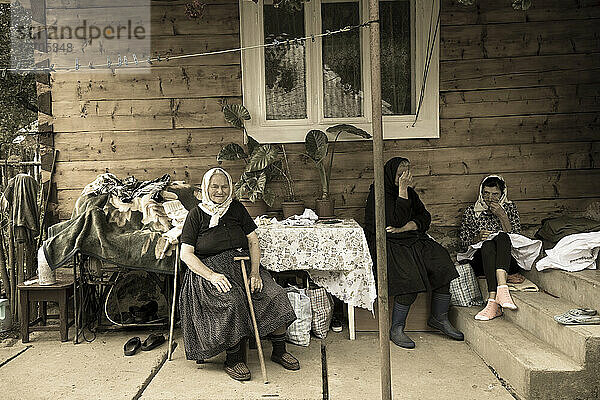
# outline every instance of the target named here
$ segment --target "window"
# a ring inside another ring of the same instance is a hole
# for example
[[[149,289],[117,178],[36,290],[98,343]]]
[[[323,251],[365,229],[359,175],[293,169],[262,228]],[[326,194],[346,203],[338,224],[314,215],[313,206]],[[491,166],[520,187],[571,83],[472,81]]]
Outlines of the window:
[[[252,117],[246,126],[250,134],[262,142],[302,142],[308,130],[326,128],[339,123],[349,123],[371,132],[371,101],[369,28],[360,28],[333,35],[281,45],[244,50],[242,54],[242,78],[244,102]],[[439,0],[432,3],[413,0],[380,0],[381,81],[384,138],[439,138],[439,30],[432,46],[431,59],[418,121],[413,125],[420,96],[428,50],[428,39],[433,40],[439,8]],[[359,24],[368,20],[368,0],[309,0],[298,10],[274,6],[271,0],[240,0],[241,28],[241,40],[244,47],[309,36]]]

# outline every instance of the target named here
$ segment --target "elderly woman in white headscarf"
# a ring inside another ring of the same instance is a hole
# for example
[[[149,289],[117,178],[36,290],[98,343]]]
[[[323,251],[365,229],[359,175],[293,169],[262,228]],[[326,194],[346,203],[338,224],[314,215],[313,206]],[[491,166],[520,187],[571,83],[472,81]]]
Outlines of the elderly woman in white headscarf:
[[[232,179],[226,171],[220,168],[213,168],[204,175],[201,187],[201,203],[188,214],[181,237],[181,259],[188,267],[184,277],[179,302],[186,355],[187,359],[199,361],[210,358],[226,350],[225,371],[235,380],[248,380],[252,377],[245,361],[245,340],[254,335],[239,261],[234,263],[234,257],[247,256],[251,257],[250,284],[258,329],[261,337],[269,336],[273,346],[271,360],[290,370],[300,369],[298,360],[287,352],[284,339],[286,329],[296,318],[285,290],[276,284],[268,272],[260,266],[260,250],[255,224],[243,205],[233,198]]]
[[[502,314],[502,307],[513,310],[517,308],[512,299],[507,284],[507,274],[518,268],[516,261],[511,255],[511,240],[507,233],[520,233],[521,228],[518,210],[513,202],[508,200],[506,183],[500,175],[490,175],[481,182],[478,201],[464,211],[460,232],[460,240],[464,251],[470,246],[483,241],[481,248],[476,251],[471,262],[476,275],[485,275],[488,284],[489,298],[485,308],[474,317],[478,320],[490,320]]]

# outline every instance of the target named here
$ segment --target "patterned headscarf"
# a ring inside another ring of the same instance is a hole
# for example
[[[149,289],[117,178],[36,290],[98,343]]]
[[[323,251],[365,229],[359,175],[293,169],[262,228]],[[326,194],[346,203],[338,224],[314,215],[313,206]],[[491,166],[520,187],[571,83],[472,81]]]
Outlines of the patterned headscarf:
[[[511,203],[508,199],[507,193],[508,189],[505,182],[504,178],[500,175],[490,175],[485,177],[480,184],[479,191],[479,195],[478,199],[475,204],[474,207],[475,216],[478,217],[485,211],[487,211],[489,208],[487,204],[483,198],[483,183],[489,178],[493,177],[497,178],[504,183],[504,189],[498,203],[502,206],[506,203]]]
[[[202,181],[201,188],[202,199],[198,207],[211,216],[209,224],[209,228],[211,228],[218,225],[220,219],[228,210],[233,198],[233,185],[231,176],[222,168],[212,168],[204,174]],[[226,176],[229,186],[230,191],[226,201],[221,204],[217,204],[210,199],[208,191],[210,180],[214,175],[219,173]]]

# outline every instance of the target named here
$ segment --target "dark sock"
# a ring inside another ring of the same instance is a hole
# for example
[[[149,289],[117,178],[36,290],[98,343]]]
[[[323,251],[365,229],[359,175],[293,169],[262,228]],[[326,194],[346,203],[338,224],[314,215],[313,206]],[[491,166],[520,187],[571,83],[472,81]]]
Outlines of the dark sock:
[[[243,350],[239,342],[236,345],[226,350],[227,355],[226,356],[225,365],[232,367],[236,365],[237,363],[245,361],[243,355]]]
[[[272,334],[270,337],[272,344],[272,351],[273,355],[280,357],[281,356],[286,352],[285,335],[286,334],[282,334],[278,335]]]

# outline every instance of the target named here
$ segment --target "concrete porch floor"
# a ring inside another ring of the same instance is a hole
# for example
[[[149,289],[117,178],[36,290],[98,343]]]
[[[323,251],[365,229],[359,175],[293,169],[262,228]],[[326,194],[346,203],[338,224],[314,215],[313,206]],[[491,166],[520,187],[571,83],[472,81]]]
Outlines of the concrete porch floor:
[[[270,348],[268,341],[263,341],[270,384],[263,384],[256,350],[248,350],[252,381],[243,383],[232,380],[222,370],[223,354],[201,365],[186,360],[181,337],[176,338],[179,344],[171,362],[165,362],[167,345],[129,357],[123,356],[122,346],[130,337],[137,336],[144,340],[148,332],[100,333],[94,342],[75,345],[71,342],[61,343],[55,333],[36,332],[31,335],[31,342],[26,345],[15,339],[0,341],[0,398],[7,399],[161,399],[322,399],[320,341],[313,338],[308,349],[288,344],[289,350],[301,361],[302,370],[290,373],[269,360]],[[401,349],[392,344],[391,358],[394,399],[434,399],[513,400],[511,396],[481,359],[463,342],[455,342],[434,333],[409,333],[418,345],[414,350]],[[341,334],[330,332],[327,341],[327,354],[330,399],[379,399],[379,370],[378,337],[373,333],[358,333],[356,341],[349,341],[347,328]]]

